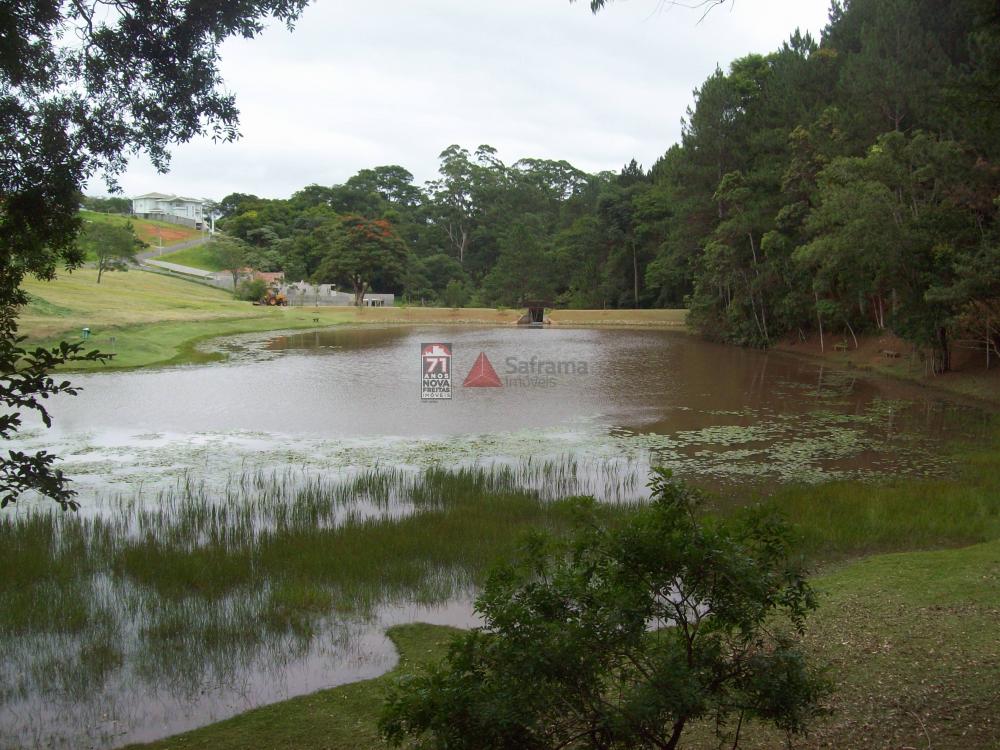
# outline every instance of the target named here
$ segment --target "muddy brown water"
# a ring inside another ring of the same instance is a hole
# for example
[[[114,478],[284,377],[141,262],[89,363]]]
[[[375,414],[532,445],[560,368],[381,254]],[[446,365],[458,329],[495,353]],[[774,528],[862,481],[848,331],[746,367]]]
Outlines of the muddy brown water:
[[[951,440],[976,440],[989,418],[977,408],[913,386],[778,355],[712,344],[677,332],[629,329],[533,329],[425,326],[421,327],[346,328],[231,339],[211,345],[230,355],[229,361],[215,365],[74,376],[83,393],[51,404],[56,426],[49,432],[32,423],[19,447],[54,450],[80,488],[86,514],[107,512],[109,497],[165,486],[192,475],[214,481],[248,468],[302,467],[315,472],[347,471],[372,464],[413,466],[531,460],[547,456],[579,456],[591,465],[622,460],[642,475],[652,463],[666,465],[685,478],[734,495],[788,481],[823,481],[830,478],[945,474],[944,447]],[[82,691],[21,682],[19,689],[0,692],[0,746],[109,746],[161,737],[286,697],[380,673],[393,664],[393,652],[381,632],[387,624],[420,619],[463,625],[473,622],[468,599],[433,608],[394,603],[363,622],[334,622],[306,648],[295,651],[279,642],[235,666],[223,681],[208,671],[172,681],[162,674],[123,667],[121,674]],[[452,345],[453,399],[421,401],[421,344],[434,342]],[[502,385],[485,389],[461,385],[481,352],[487,356]],[[0,652],[0,676],[21,677],[30,671],[30,642],[23,649]]]
[[[953,438],[976,438],[987,419],[981,411],[912,385],[829,368],[786,356],[713,344],[677,332],[650,330],[395,327],[334,329],[285,335],[241,337],[216,345],[231,356],[227,364],[75,377],[84,392],[54,402],[55,428],[47,432],[36,425],[22,445],[55,450],[86,499],[174,481],[185,471],[216,478],[249,466],[308,466],[324,470],[377,463],[411,464],[550,455],[623,456],[666,465],[682,477],[721,490],[786,482],[900,474],[923,475],[943,472],[941,444]],[[427,341],[453,344],[453,398],[445,402],[420,400],[420,345]],[[480,353],[485,353],[503,385],[496,388],[468,388],[461,385]]]

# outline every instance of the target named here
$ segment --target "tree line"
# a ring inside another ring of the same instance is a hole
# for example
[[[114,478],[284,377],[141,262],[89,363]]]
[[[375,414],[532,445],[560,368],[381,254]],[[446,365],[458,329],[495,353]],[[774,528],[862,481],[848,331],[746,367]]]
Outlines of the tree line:
[[[375,270],[368,283],[419,304],[512,306],[529,297],[572,307],[690,307],[692,322],[705,333],[735,343],[765,347],[786,336],[839,335],[854,341],[861,331],[892,331],[931,355],[936,371],[948,369],[955,339],[969,339],[995,351],[1000,344],[1000,203],[1000,8],[990,0],[837,0],[819,41],[797,31],[777,50],[767,55],[750,54],[713,73],[697,90],[683,122],[682,138],[647,170],[632,161],[618,173],[587,174],[564,161],[525,158],[508,165],[486,144],[473,151],[453,144],[440,155],[439,176],[420,188],[406,169],[394,165],[362,170],[339,186],[308,185],[285,201],[234,193],[221,202],[224,230],[249,244],[253,261],[263,270],[283,270],[291,277],[346,284],[349,274],[334,272],[344,251],[329,250],[339,222],[386,221],[406,251],[390,253],[384,271]]]

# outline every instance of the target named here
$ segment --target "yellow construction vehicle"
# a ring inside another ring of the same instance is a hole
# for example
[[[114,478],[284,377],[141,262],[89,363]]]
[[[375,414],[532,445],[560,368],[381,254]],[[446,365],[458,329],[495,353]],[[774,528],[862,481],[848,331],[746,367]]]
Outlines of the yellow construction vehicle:
[[[286,295],[278,291],[272,289],[267,291],[261,302],[262,305],[273,306],[288,306],[288,301]]]

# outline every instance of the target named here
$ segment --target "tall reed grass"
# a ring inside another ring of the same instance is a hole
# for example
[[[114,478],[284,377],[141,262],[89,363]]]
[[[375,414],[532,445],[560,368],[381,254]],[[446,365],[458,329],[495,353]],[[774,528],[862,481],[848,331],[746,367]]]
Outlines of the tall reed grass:
[[[277,659],[306,650],[316,632],[346,618],[366,617],[386,602],[441,602],[472,590],[485,568],[507,552],[520,533],[536,527],[559,528],[569,520],[569,505],[559,497],[609,486],[608,515],[624,511],[644,495],[632,463],[616,462],[610,467],[583,466],[570,456],[562,459],[419,471],[377,466],[339,479],[292,471],[252,471],[230,477],[220,492],[188,476],[168,491],[113,499],[100,514],[86,516],[45,511],[0,516],[0,564],[6,572],[0,591],[0,678],[6,669],[24,676],[16,694],[22,698],[99,687],[122,666],[146,682],[178,684],[191,691],[207,676],[219,681],[263,658]]]
[[[818,563],[886,552],[963,546],[1000,538],[1000,429],[992,429],[977,447],[957,446],[951,450],[950,459],[954,469],[952,477],[931,479],[891,478],[877,483],[839,482],[805,486],[784,485],[775,489],[768,499],[797,527],[803,553]]]
[[[573,515],[572,495],[589,494],[607,501],[597,506],[610,523],[645,500],[644,467],[628,461],[583,462],[567,456],[557,459],[411,471],[396,467],[375,467],[335,478],[300,471],[251,471],[229,477],[220,492],[189,476],[169,490],[113,499],[96,515],[30,512],[0,515],[0,743],[4,744],[4,711],[28,715],[34,707],[88,693],[134,702],[152,685],[196,698],[203,685],[237,683],[248,671],[274,669],[307,653],[317,635],[350,640],[348,623],[364,620],[384,605],[408,602],[431,603],[469,596],[487,567],[508,553],[527,529],[563,529]],[[953,479],[887,481],[880,484],[845,482],[778,488],[767,498],[799,528],[804,553],[818,563],[874,552],[959,545],[1000,537],[1000,439],[996,433],[979,448],[956,452],[957,476]],[[714,501],[716,512],[727,512],[731,502]]]

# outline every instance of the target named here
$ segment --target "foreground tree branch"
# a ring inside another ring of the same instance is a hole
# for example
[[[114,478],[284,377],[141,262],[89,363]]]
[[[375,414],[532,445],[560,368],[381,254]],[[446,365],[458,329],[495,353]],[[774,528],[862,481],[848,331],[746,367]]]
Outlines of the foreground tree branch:
[[[0,424],[0,435],[6,440],[16,436],[23,409],[39,411],[48,425],[48,412],[39,406],[41,398],[77,392],[68,382],[57,383],[46,374],[54,367],[74,361],[103,359],[97,352],[83,354],[78,345],[64,343],[53,349],[26,350],[17,334],[16,314],[29,300],[19,286],[27,274],[51,280],[59,270],[78,267],[85,257],[76,239],[81,225],[77,214],[82,188],[92,176],[102,175],[111,191],[132,155],[145,152],[160,171],[167,170],[170,146],[204,134],[223,141],[238,138],[238,110],[218,71],[219,45],[229,36],[255,37],[271,18],[292,26],[308,0],[207,0],[55,1],[15,2],[0,0],[0,331]],[[53,468],[55,457],[43,451],[31,456],[10,450],[0,464],[0,506],[5,506],[32,489],[55,498],[65,509],[77,506],[62,474]]]

